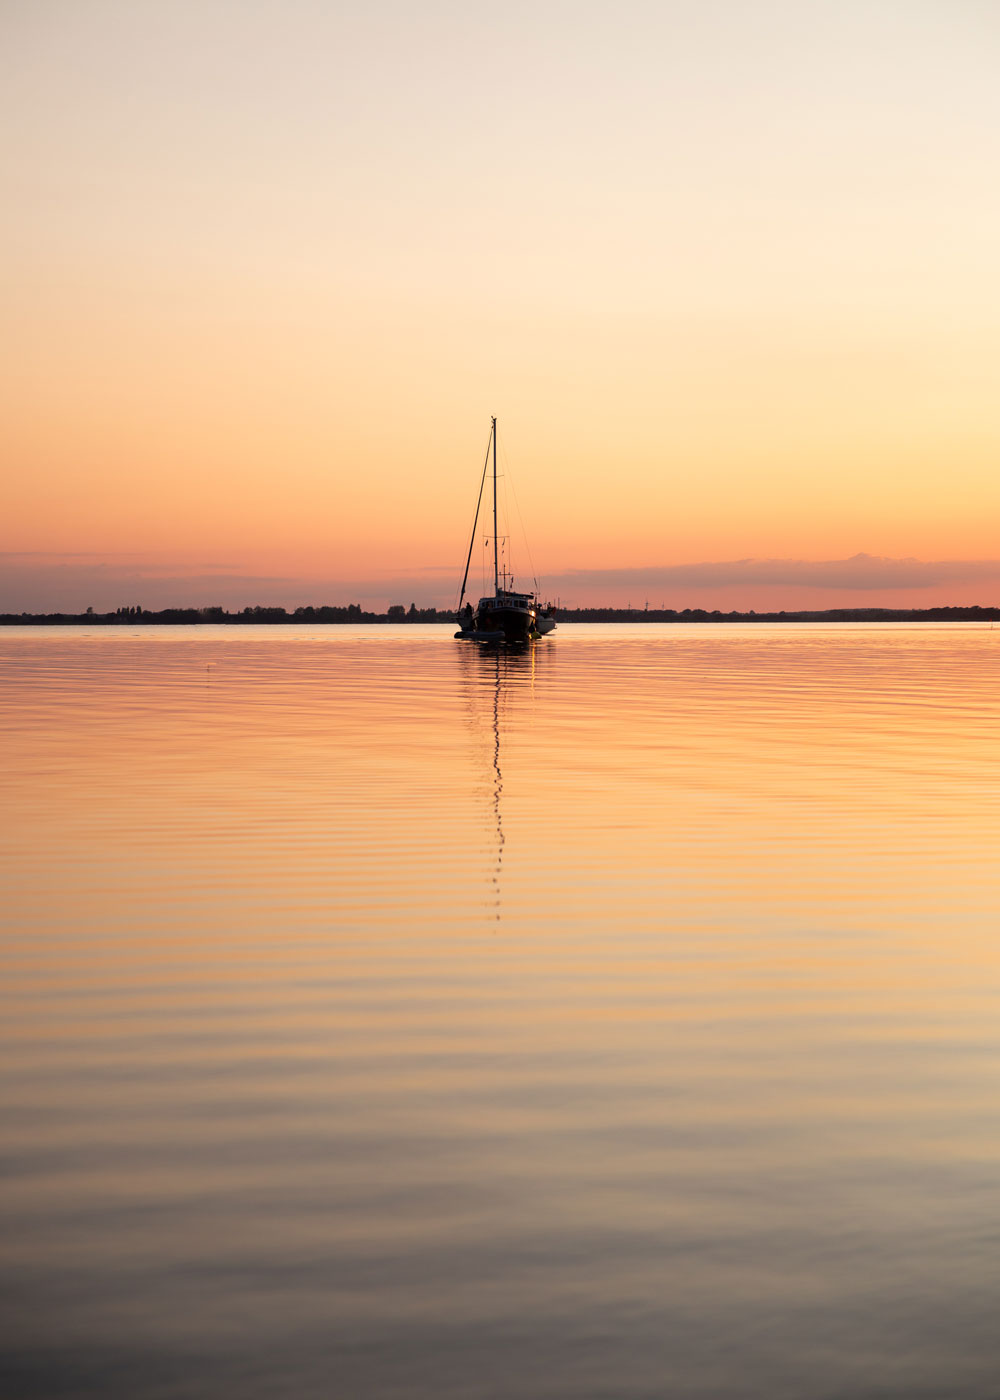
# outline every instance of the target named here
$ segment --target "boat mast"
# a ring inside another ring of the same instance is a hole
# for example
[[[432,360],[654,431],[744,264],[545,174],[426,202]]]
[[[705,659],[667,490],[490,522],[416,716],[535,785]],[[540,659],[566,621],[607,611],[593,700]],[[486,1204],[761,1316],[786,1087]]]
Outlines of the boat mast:
[[[495,597],[499,592],[498,546],[497,529],[497,465],[496,416],[492,420],[493,454],[493,508]]]

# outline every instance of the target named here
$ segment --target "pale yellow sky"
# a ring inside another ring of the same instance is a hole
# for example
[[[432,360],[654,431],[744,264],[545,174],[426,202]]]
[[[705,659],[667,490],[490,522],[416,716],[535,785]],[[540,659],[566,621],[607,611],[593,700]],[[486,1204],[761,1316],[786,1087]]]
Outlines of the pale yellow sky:
[[[407,580],[428,601],[449,602],[462,559],[490,416],[494,412],[541,578],[575,577],[580,602],[602,587],[624,602],[629,569],[662,570],[664,586],[680,587],[672,566],[748,559],[833,560],[864,554],[929,561],[992,560],[1000,500],[996,390],[1000,359],[1000,200],[995,173],[1000,127],[1000,10],[976,3],[458,4],[97,3],[6,6],[0,13],[0,156],[7,195],[0,264],[5,499],[0,549],[45,561],[65,594],[95,583],[65,556],[85,554],[117,580],[209,574],[290,593],[370,588],[373,602]],[[997,601],[983,571],[900,593],[922,601]],[[688,584],[682,605],[757,606],[751,580]],[[0,608],[32,606],[32,565],[12,558],[0,573]],[[780,606],[808,605],[821,595],[800,570]],[[884,600],[869,581],[858,596]]]

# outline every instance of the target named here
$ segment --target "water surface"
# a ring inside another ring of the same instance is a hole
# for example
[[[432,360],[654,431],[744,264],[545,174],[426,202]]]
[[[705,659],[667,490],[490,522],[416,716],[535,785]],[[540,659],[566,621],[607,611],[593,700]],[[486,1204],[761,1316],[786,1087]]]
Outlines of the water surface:
[[[478,650],[438,627],[0,629],[0,728],[5,774],[0,955],[0,1387],[6,1395],[477,1397],[988,1397],[998,1393],[1000,1280],[1000,766],[999,633],[977,625],[822,626],[566,626],[522,655]]]

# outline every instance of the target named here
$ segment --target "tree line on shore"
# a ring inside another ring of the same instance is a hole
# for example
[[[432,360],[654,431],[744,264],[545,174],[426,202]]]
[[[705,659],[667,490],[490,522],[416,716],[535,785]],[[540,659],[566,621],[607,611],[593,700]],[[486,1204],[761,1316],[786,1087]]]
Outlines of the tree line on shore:
[[[100,613],[89,607],[84,613],[0,614],[0,625],[109,625],[300,624],[367,625],[413,623],[455,624],[455,611],[416,607],[412,602],[408,609],[402,604],[391,605],[385,613],[367,612],[358,605],[302,607],[289,611],[282,607],[254,606],[231,612],[219,606],[200,608],[171,608],[155,611],[136,606],[119,607],[113,612]],[[750,623],[775,622],[993,621],[1000,620],[1000,607],[946,606],[920,609],[854,608],[768,612],[689,609],[556,608],[555,615],[560,623],[587,622]]]

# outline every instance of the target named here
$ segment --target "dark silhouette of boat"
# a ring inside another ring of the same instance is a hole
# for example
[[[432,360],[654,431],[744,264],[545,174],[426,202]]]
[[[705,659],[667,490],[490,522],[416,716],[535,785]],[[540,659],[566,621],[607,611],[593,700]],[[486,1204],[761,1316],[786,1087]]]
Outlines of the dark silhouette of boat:
[[[497,421],[493,417],[471,538],[458,606],[459,631],[455,633],[456,639],[510,644],[527,643],[551,632],[556,625],[551,605],[540,606],[535,593],[515,590],[513,578],[500,563],[497,521]],[[481,597],[475,610],[470,602],[463,605],[485,481],[492,454],[494,594]]]

